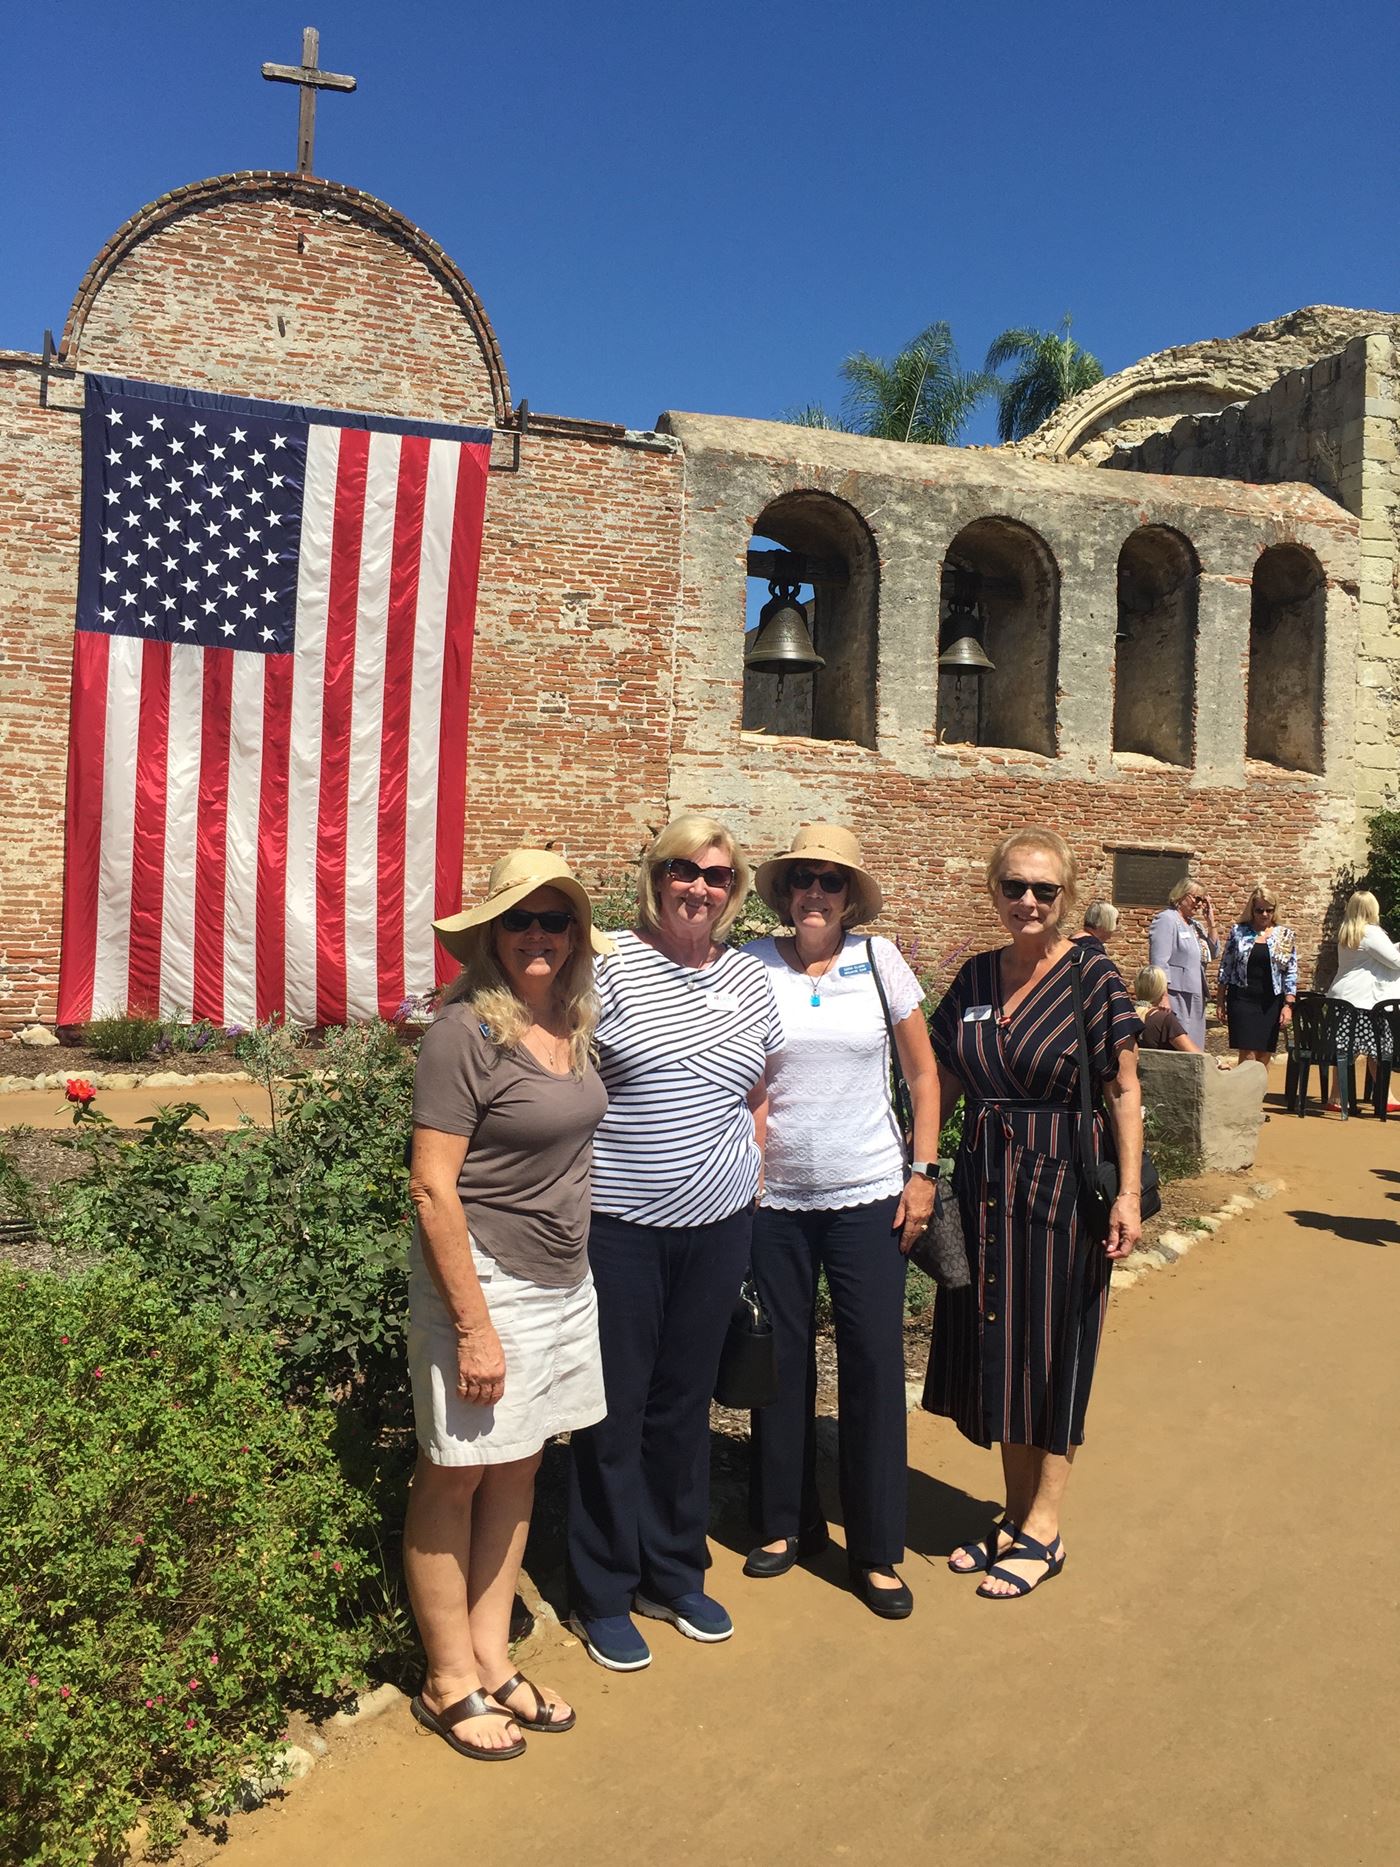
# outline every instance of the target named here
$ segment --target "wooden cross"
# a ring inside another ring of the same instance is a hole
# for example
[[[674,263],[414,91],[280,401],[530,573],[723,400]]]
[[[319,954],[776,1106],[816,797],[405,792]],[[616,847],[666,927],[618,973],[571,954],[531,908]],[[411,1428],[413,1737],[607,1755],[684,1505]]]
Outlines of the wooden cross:
[[[313,171],[316,100],[316,91],[322,88],[350,92],[356,90],[357,80],[352,76],[328,72],[318,69],[319,31],[312,26],[303,29],[302,63],[299,67],[265,62],[261,68],[264,79],[297,84],[300,88],[297,163],[297,173],[311,175]]]

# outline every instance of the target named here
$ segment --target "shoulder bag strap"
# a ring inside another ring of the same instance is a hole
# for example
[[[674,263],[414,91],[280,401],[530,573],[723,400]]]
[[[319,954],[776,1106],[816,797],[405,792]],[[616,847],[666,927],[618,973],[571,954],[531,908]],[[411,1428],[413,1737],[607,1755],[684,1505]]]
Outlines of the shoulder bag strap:
[[[1092,1173],[1095,1163],[1093,1139],[1092,1069],[1083,992],[1082,971],[1083,948],[1075,944],[1070,952],[1070,980],[1076,1028],[1079,1069],[1079,1091],[1080,1111],[1077,1135],[1081,1172],[1087,1176]]]
[[[912,1101],[902,1069],[889,1004],[874,952],[873,938],[867,937],[865,944],[871,973],[880,1002],[888,1040],[892,1086],[891,1099],[902,1143],[905,1127],[912,1129]]]

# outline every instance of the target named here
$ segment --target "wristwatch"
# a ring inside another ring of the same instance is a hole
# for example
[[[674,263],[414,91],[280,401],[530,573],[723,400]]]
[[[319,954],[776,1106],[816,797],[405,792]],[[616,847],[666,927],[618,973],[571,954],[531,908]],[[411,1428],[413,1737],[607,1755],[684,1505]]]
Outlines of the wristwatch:
[[[910,1165],[911,1174],[917,1174],[930,1179],[937,1179],[939,1169],[937,1160],[927,1161],[913,1160]]]

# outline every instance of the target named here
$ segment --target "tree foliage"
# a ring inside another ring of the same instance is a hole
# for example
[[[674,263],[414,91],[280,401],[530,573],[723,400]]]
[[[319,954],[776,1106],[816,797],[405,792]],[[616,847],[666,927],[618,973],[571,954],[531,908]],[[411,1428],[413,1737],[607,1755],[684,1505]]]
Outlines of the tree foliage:
[[[1079,347],[1069,336],[1071,317],[1067,312],[1057,332],[1020,327],[1007,328],[994,340],[986,355],[986,371],[994,373],[1013,363],[1016,367],[1008,380],[992,380],[999,404],[998,433],[1002,443],[1021,439],[1033,432],[1066,400],[1104,379],[1104,370],[1096,357]]]
[[[974,408],[996,388],[995,378],[984,372],[965,372],[960,364],[949,325],[943,320],[932,323],[888,360],[860,352],[847,357],[839,369],[847,388],[841,416],[833,416],[819,403],[809,403],[785,413],[784,419],[795,425],[854,433],[901,442],[955,446]]]

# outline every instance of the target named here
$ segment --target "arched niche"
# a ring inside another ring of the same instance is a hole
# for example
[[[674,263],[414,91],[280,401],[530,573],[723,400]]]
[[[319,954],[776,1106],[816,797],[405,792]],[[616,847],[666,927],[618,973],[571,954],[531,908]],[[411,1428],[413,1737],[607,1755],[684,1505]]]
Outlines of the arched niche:
[[[1172,764],[1188,767],[1193,761],[1199,562],[1191,542],[1180,533],[1165,526],[1141,526],[1125,542],[1118,558],[1113,750],[1141,754]]]
[[[805,605],[813,644],[826,665],[815,673],[783,676],[781,696],[776,674],[745,669],[743,726],[750,729],[875,746],[879,566],[874,541],[862,517],[844,500],[817,490],[796,490],[781,496],[764,509],[755,525],[752,552],[770,551],[773,543],[801,558],[794,580],[812,591]]]
[[[1299,545],[1285,544],[1267,547],[1257,559],[1252,580],[1247,701],[1246,756],[1288,769],[1319,773],[1323,770],[1323,701],[1326,577],[1313,552]]]
[[[1057,751],[1056,697],[1060,572],[1045,539],[1021,522],[1002,517],[984,517],[970,523],[952,540],[942,565],[940,595],[940,648],[946,648],[951,607],[956,592],[973,601],[981,626],[982,644],[994,667],[980,676],[939,670],[937,718],[939,741],[1022,749],[1054,757]]]

